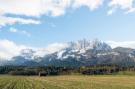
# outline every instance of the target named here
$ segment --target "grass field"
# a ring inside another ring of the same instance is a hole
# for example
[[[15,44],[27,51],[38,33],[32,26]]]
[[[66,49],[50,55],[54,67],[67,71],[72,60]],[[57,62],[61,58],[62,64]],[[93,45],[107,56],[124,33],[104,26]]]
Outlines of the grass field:
[[[41,77],[31,77],[13,76],[7,76],[4,75],[0,76],[0,89],[135,89],[135,76],[110,76],[112,75],[106,76],[87,76],[77,75],[63,76],[59,76]]]

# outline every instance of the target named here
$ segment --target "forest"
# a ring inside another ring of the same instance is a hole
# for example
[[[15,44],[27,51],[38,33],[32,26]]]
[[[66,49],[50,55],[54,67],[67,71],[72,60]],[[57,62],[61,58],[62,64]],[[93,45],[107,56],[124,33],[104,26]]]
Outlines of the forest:
[[[67,75],[76,74],[91,75],[109,75],[116,74],[123,71],[128,71],[135,72],[135,67],[131,66],[125,67],[126,66],[110,65],[92,65],[88,66],[72,67],[63,67],[47,66],[13,66],[9,65],[11,66],[0,66],[0,74],[18,75],[31,76],[43,76],[58,75]]]

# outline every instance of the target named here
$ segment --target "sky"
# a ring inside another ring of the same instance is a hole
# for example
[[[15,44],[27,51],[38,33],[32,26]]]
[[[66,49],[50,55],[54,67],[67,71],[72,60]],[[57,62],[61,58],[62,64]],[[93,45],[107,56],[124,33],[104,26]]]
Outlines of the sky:
[[[0,55],[6,55],[7,53],[12,54],[13,51],[18,51],[21,49],[29,47],[42,48],[54,43],[60,43],[72,41],[76,41],[85,38],[90,40],[97,39],[104,41],[108,43],[113,47],[119,46],[130,47],[135,48],[135,35],[134,37],[135,29],[135,0],[0,0]],[[10,51],[8,50],[11,49]]]

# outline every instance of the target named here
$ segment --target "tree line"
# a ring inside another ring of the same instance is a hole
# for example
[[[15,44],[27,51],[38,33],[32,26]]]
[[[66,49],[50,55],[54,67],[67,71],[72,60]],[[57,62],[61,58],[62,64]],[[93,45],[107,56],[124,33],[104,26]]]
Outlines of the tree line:
[[[87,66],[73,67],[63,67],[47,66],[32,66],[34,67],[28,66],[0,66],[0,74],[18,75],[23,75],[30,76],[34,75],[35,76],[39,75],[40,76],[57,75],[67,75],[79,73],[79,74],[90,75],[102,75],[111,74],[115,74],[121,71],[130,71],[135,72],[135,67],[131,66],[126,67],[122,66],[114,65],[91,65]]]

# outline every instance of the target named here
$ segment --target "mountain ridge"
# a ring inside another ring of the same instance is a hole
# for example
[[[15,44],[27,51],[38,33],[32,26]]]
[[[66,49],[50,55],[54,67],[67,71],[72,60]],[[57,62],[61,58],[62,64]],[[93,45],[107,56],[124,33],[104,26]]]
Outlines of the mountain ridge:
[[[46,50],[42,50],[40,53],[45,54],[41,56],[36,54],[40,52],[30,49],[23,49],[19,55],[12,57],[12,60],[3,63],[6,65],[18,65],[33,66],[37,66],[42,65],[46,66],[50,65],[57,66],[77,66],[99,64],[116,64],[124,66],[134,66],[135,64],[135,49],[120,47],[115,48],[111,48],[111,46],[104,42],[97,40],[90,41],[88,40],[83,39],[76,42],[69,42],[65,44],[67,46],[62,46],[64,47],[59,50],[55,51],[51,53],[47,53]]]

